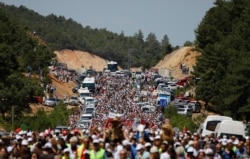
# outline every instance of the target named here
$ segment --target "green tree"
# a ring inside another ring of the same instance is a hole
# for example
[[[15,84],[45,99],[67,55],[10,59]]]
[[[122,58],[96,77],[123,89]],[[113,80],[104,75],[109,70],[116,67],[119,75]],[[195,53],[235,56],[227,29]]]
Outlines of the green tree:
[[[249,69],[249,60],[250,56],[249,53],[250,47],[249,42],[250,30],[248,26],[250,25],[250,2],[246,0],[235,1],[237,0],[229,1],[217,0],[214,7],[209,10],[196,30],[196,38],[198,47],[203,51],[202,55],[198,60],[198,62],[194,69],[194,74],[201,78],[201,79],[197,86],[196,93],[197,97],[205,101],[206,103],[211,102],[221,114],[229,115],[240,120],[244,115],[246,117],[250,115],[247,109],[249,106],[249,91],[250,87],[249,76],[250,78]]]

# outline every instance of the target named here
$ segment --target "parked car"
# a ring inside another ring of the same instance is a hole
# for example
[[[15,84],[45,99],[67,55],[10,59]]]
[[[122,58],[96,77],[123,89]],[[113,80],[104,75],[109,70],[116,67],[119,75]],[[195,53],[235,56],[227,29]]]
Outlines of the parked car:
[[[167,89],[168,88],[171,90],[176,90],[178,87],[178,85],[177,85],[173,83],[173,84],[168,85]]]
[[[145,105],[147,106],[142,106],[141,109],[142,112],[145,113],[153,113],[156,109],[156,107],[155,106]]]
[[[92,106],[87,106],[84,111],[84,114],[94,114],[95,113],[95,109],[94,105]]]
[[[68,103],[70,105],[76,106],[80,104],[79,103],[78,97],[75,96],[71,96]]]
[[[201,107],[202,107],[200,102],[196,101],[190,101],[187,105],[193,109],[193,112],[200,113],[201,111]]]
[[[91,114],[82,114],[80,118],[80,120],[91,121],[92,121],[93,115]]]
[[[87,120],[79,120],[77,123],[76,127],[79,129],[89,129],[89,128],[91,125],[91,121]]]
[[[84,104],[86,105],[91,104],[95,104],[94,98],[92,97],[85,97]]]
[[[78,86],[75,86],[72,90],[73,93],[77,93],[80,88],[80,85],[76,85]]]
[[[43,104],[43,105],[48,106],[54,107],[55,106],[59,103],[59,99],[55,98],[51,98],[53,97],[46,99]]]
[[[194,111],[190,108],[184,107],[186,108],[177,108],[177,113],[185,116],[191,117],[192,115],[192,111]]]

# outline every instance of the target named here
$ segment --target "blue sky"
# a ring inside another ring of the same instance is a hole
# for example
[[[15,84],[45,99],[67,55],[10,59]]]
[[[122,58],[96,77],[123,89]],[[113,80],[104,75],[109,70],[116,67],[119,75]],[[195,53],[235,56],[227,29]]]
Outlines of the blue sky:
[[[194,41],[195,37],[194,31],[197,27],[206,13],[213,5],[214,0],[140,0],[0,0],[0,2],[7,4],[13,4],[17,6],[22,5],[37,12],[42,15],[46,16],[52,13],[56,15],[61,15],[67,18],[71,18],[77,22],[81,23],[84,26],[89,26],[92,28],[105,28],[110,31],[118,33],[124,32],[125,35],[130,36],[134,35],[139,29],[143,32],[145,39],[149,33],[154,33],[159,41],[162,39],[164,35],[168,35],[170,42],[173,46],[177,45],[182,46],[185,41]]]

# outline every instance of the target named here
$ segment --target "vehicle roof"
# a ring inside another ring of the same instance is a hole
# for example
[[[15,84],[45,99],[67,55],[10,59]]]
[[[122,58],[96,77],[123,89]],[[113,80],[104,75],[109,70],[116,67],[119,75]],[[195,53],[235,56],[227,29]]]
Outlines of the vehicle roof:
[[[205,121],[216,120],[234,120],[230,117],[226,116],[215,115],[211,115],[207,117]]]
[[[81,93],[89,93],[91,92],[87,89],[89,88],[81,88],[83,89],[79,89],[78,92]]]
[[[117,62],[115,61],[110,61],[106,64],[117,64]]]
[[[95,99],[92,97],[85,97],[86,101],[88,99]]]
[[[81,117],[92,117],[94,115],[90,114],[82,114]]]
[[[94,83],[95,82],[95,78],[93,77],[86,77],[83,81],[82,83]]]
[[[85,109],[89,108],[94,109],[96,108],[92,106],[87,106]]]

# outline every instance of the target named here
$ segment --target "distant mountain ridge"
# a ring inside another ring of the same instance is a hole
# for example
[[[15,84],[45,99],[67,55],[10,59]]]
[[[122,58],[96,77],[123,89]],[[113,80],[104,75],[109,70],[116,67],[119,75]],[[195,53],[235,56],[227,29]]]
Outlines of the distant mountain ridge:
[[[61,50],[65,49],[76,50],[82,50],[109,60],[113,60],[118,62],[121,67],[125,68],[129,66],[129,57],[131,60],[131,67],[141,67],[149,68],[153,66],[168,53],[172,52],[173,48],[169,41],[167,34],[163,36],[161,41],[158,41],[155,34],[151,33],[144,37],[144,36],[141,30],[139,30],[132,36],[125,36],[122,32],[119,34],[109,31],[104,28],[102,29],[92,28],[89,26],[84,26],[76,22],[72,18],[67,19],[62,16],[58,16],[51,14],[45,17],[23,6],[18,7],[5,5],[2,3],[0,3],[0,10],[3,11],[14,21],[22,25],[29,32],[36,32],[37,36],[44,40],[52,50]]]

